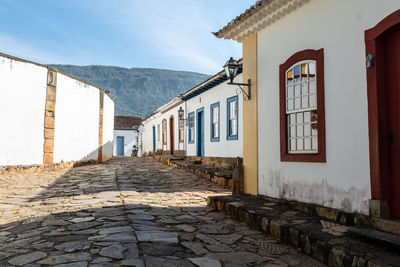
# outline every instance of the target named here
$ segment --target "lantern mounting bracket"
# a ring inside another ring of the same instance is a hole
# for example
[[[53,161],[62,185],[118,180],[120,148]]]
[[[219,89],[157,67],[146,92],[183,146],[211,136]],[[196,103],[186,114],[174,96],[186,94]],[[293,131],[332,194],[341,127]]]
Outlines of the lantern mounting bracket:
[[[245,95],[249,101],[251,98],[251,81],[252,80],[248,79],[248,83],[234,83],[233,81],[226,83],[229,85],[237,85],[240,89],[243,95]],[[242,87],[243,86],[247,86],[248,87],[247,94]]]

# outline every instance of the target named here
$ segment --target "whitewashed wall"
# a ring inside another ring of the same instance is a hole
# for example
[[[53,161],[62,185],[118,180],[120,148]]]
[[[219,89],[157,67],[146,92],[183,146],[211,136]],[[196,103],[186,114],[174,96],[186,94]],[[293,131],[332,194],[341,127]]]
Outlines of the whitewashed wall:
[[[55,121],[54,144],[54,162],[68,161],[87,160],[93,159],[97,160],[98,156],[99,128],[99,108],[100,106],[99,89],[71,78],[58,72],[57,77],[57,87],[56,104]]]
[[[102,151],[103,161],[108,159],[112,157],[113,155],[114,133],[114,101],[106,94],[104,94],[103,119],[103,146]]]
[[[13,60],[6,57],[0,56],[0,165],[21,165],[40,164],[43,162],[44,120],[46,93],[47,73],[47,68],[30,63]]]
[[[135,130],[114,130],[114,155],[117,155],[117,136],[125,137],[124,138],[124,155],[127,156],[131,156],[134,144],[136,147],[140,147],[138,145],[137,138],[138,136],[136,128]]]
[[[227,81],[191,99],[187,100],[186,107],[187,108],[186,117],[190,112],[195,112],[195,124],[194,137],[195,141],[194,144],[189,144],[186,139],[187,147],[187,156],[196,156],[197,140],[197,116],[196,111],[200,108],[204,107],[204,150],[205,156],[220,157],[243,157],[243,122],[242,124],[243,116],[243,97],[240,93],[239,96],[236,91],[236,86],[227,85]],[[227,99],[234,96],[238,96],[238,110],[239,108],[238,116],[238,140],[227,140]],[[215,103],[220,102],[220,142],[211,142],[210,135],[211,126],[210,123],[210,105]],[[238,75],[235,79],[235,82],[242,83],[242,75]],[[186,136],[188,136],[188,126],[185,126]]]
[[[141,140],[142,150],[143,153],[148,153],[153,151],[153,132],[152,127],[155,126],[156,130],[156,150],[161,150],[162,148],[162,138],[161,136],[162,132],[161,123],[161,119],[160,114],[162,114],[158,112],[146,120],[141,123],[144,125],[145,130],[141,135]],[[157,129],[157,125],[161,126],[160,127],[160,133],[158,136]]]
[[[161,140],[162,138],[162,120],[166,119],[167,123],[167,144],[162,146],[163,151],[164,150],[171,150],[170,133],[171,126],[170,123],[170,119],[172,115],[174,119],[174,150],[184,150],[185,148],[184,146],[185,142],[181,143],[179,143],[179,135],[178,114],[178,110],[179,110],[181,106],[184,111],[185,109],[185,104],[183,103],[179,105],[164,113],[160,115],[160,128]],[[156,131],[157,133],[157,128]]]
[[[258,34],[258,138],[259,194],[319,204],[347,211],[368,214],[368,199],[370,199],[370,186],[368,124],[366,78],[364,31],[374,26],[381,20],[400,7],[398,0],[377,1],[373,0],[356,0],[352,1],[342,0],[333,1],[325,0],[313,0],[294,12],[272,24]],[[319,49],[324,47],[325,73],[325,112],[326,134],[326,163],[300,163],[280,161],[279,90],[279,66],[295,53],[305,49]]]

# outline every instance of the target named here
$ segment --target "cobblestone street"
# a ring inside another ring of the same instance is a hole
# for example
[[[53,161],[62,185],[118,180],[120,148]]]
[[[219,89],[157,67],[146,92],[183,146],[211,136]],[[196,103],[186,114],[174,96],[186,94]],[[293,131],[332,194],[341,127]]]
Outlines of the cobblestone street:
[[[280,244],[273,239],[207,207],[206,197],[216,195],[230,195],[229,190],[181,169],[173,168],[148,158],[114,158],[105,164],[95,165],[44,173],[1,175],[0,180],[0,265],[31,266],[49,265],[66,266],[268,266],[323,266],[312,258],[298,253],[296,249]]]

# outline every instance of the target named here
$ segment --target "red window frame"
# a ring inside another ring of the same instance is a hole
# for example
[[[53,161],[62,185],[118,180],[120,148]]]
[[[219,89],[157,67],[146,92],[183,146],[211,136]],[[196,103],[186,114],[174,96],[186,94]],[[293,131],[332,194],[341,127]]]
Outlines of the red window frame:
[[[325,125],[324,93],[324,49],[314,50],[308,49],[296,53],[287,59],[284,63],[280,65],[279,70],[280,101],[280,139],[281,161],[286,162],[326,162]],[[300,153],[292,154],[288,153],[288,126],[286,110],[286,71],[292,66],[298,62],[303,61],[304,60],[316,60],[317,79],[316,83],[317,87],[317,116],[318,120],[317,124],[318,136],[318,153]]]

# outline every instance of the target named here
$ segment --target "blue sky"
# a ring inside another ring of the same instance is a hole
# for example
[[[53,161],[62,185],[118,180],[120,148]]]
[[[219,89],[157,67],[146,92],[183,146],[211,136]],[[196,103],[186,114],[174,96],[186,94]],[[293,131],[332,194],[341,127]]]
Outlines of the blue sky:
[[[95,0],[1,0],[0,11],[0,52],[46,64],[105,65],[128,67],[145,67],[192,71],[210,74],[217,73],[230,56],[241,58],[241,45],[235,41],[218,39],[212,34],[253,4],[256,0]]]

